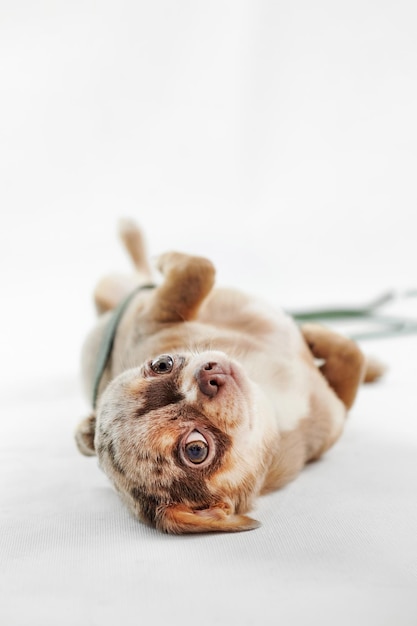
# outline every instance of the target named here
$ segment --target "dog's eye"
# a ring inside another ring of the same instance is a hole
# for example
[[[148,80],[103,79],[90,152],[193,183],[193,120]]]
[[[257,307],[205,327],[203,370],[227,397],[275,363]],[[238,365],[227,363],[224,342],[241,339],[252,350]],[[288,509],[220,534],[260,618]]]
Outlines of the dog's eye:
[[[208,447],[206,443],[202,441],[196,441],[186,445],[185,450],[188,460],[195,464],[199,464],[203,462],[207,458],[208,452]]]
[[[195,464],[199,464],[203,462],[207,458],[209,451],[208,443],[201,433],[194,431],[188,438],[185,445],[185,456],[191,463]]]
[[[172,370],[174,362],[170,355],[162,355],[154,359],[151,363],[151,368],[155,373],[160,374],[168,373]]]

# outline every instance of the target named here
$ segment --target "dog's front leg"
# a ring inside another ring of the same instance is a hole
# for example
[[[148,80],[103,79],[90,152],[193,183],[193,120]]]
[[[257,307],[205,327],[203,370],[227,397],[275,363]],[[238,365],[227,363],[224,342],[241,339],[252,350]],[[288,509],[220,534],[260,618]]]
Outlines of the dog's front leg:
[[[94,440],[95,436],[96,420],[95,412],[80,422],[77,427],[75,433],[75,437],[76,443],[80,452],[87,456],[91,456],[96,454],[95,449]]]
[[[215,274],[215,269],[211,262],[205,258],[173,252],[169,252],[158,258],[158,269],[164,274],[164,282],[157,289],[150,304],[149,318],[158,323],[165,323],[186,321],[195,319],[200,306],[213,287]]]

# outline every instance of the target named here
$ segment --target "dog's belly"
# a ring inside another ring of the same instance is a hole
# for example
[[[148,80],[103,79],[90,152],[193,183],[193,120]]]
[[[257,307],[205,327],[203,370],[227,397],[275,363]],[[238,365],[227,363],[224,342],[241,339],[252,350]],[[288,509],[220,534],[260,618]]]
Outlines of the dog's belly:
[[[276,436],[271,444],[270,466],[260,493],[264,493],[280,488],[296,477],[307,462],[318,458],[335,443],[342,433],[346,416],[346,408],[314,364],[306,362],[300,357],[293,360],[287,371],[288,381],[282,385],[282,380],[278,377],[264,388],[270,395],[274,407],[277,430]]]
[[[243,363],[250,378],[260,386],[273,404],[277,425],[280,431],[290,431],[296,428],[301,420],[311,416],[311,397],[314,391],[326,403],[329,395],[333,401],[334,393],[330,390],[324,378],[320,375],[298,327],[292,318],[280,310],[276,310],[260,301],[233,290],[220,289],[213,292],[202,311],[200,319],[232,332],[231,340],[223,348],[217,345],[217,349],[225,349]]]
[[[250,338],[255,344],[243,340],[236,356],[243,363],[250,378],[260,387],[272,406],[276,430],[269,443],[271,464],[264,483],[263,492],[279,488],[297,476],[307,461],[317,458],[333,445],[342,433],[346,416],[346,408],[320,372],[294,320],[281,311],[277,311],[265,304],[234,291],[220,290],[214,293],[203,312],[220,326],[239,329],[244,337]]]

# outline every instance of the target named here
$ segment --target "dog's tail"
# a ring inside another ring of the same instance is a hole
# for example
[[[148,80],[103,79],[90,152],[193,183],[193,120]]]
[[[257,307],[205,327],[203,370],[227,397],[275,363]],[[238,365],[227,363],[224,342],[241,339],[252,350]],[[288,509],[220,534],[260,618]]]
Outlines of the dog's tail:
[[[372,383],[380,379],[384,375],[388,368],[380,361],[376,357],[366,356],[365,371],[363,382],[366,383]]]
[[[148,258],[145,241],[143,234],[136,222],[131,219],[125,218],[119,220],[119,235],[133,263],[137,273],[138,283],[144,283],[149,282],[152,278],[152,273]]]

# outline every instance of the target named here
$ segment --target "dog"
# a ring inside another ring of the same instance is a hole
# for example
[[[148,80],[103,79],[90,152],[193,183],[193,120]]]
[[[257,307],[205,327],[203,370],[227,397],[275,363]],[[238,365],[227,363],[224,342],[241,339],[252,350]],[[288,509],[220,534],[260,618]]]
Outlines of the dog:
[[[290,316],[238,290],[215,287],[215,269],[208,259],[175,252],[162,254],[156,264],[164,279],[154,286],[142,232],[133,221],[124,220],[119,232],[136,270],[131,276],[107,276],[98,283],[94,296],[99,318],[82,349],[82,374],[87,395],[93,394],[93,412],[77,426],[75,437],[79,450],[86,455],[98,455],[99,464],[135,516],[145,523],[171,534],[254,530],[260,524],[247,515],[258,496],[280,488],[296,477],[307,462],[319,459],[339,438],[361,382],[376,380],[384,371],[378,363],[366,359],[356,343],[318,324],[298,326]]]

